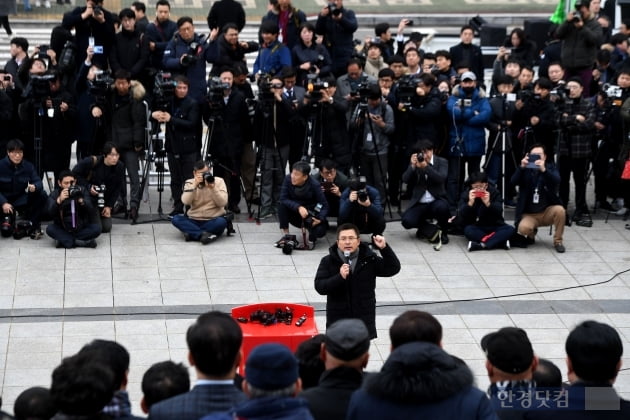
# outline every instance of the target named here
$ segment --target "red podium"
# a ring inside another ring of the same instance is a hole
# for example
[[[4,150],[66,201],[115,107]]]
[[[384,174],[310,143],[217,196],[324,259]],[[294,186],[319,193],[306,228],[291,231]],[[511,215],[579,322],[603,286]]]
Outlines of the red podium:
[[[300,343],[311,338],[319,333],[314,318],[314,309],[312,306],[288,303],[259,303],[232,308],[231,316],[236,319],[241,317],[247,319],[248,323],[243,323],[239,322],[243,333],[243,348],[244,357],[239,367],[240,374],[244,376],[245,368],[245,362],[252,349],[260,344],[274,342],[284,344],[294,352]],[[253,322],[249,321],[250,315],[253,311],[262,310],[273,313],[278,309],[286,310],[286,308],[290,308],[293,313],[293,319],[291,325],[281,323],[265,326],[257,322]],[[304,315],[307,317],[304,323],[299,327],[295,325],[299,318]]]

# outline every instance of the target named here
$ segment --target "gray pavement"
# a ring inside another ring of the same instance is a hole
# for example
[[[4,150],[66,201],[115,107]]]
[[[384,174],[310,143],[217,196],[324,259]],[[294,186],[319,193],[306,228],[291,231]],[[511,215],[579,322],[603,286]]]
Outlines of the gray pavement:
[[[232,307],[255,302],[285,302],[313,304],[320,332],[325,330],[324,298],[313,290],[314,274],[320,259],[335,240],[332,229],[313,251],[296,251],[289,257],[271,245],[280,237],[277,223],[272,218],[258,225],[242,214],[237,217],[236,234],[206,246],[186,241],[170,224],[163,222],[135,225],[119,219],[111,233],[99,236],[97,249],[56,250],[51,239],[0,239],[0,380],[4,408],[10,411],[15,397],[28,386],[49,386],[51,372],[63,357],[73,354],[85,343],[95,338],[116,339],[131,352],[130,391],[134,412],[139,414],[141,374],[153,363],[167,359],[186,362],[185,330],[198,314],[213,309],[229,311]],[[468,253],[464,237],[454,237],[438,253],[395,221],[388,223],[385,235],[402,262],[402,270],[396,277],[377,280],[377,325],[379,337],[372,342],[368,369],[377,370],[389,353],[388,328],[394,318],[406,309],[417,308],[435,313],[445,328],[444,349],[465,360],[476,374],[478,387],[488,386],[479,341],[486,332],[512,324],[526,329],[539,356],[552,359],[564,370],[564,341],[571,327],[585,319],[598,319],[617,327],[627,348],[623,366],[628,366],[630,343],[630,274],[622,274],[611,280],[615,273],[630,269],[630,231],[624,228],[625,222],[613,215],[607,223],[597,214],[593,228],[572,227],[565,229],[566,254],[555,253],[548,229],[540,229],[536,245],[529,248]],[[154,186],[141,205],[141,219],[150,219],[158,198]],[[616,384],[625,397],[630,397],[630,371],[621,371]]]

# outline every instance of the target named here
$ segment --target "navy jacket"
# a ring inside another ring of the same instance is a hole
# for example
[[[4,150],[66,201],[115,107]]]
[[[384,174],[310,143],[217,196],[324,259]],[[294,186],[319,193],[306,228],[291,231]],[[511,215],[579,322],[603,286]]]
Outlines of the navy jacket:
[[[152,420],[197,420],[206,415],[215,412],[225,411],[246,400],[245,394],[239,390],[232,384],[224,385],[196,385],[188,392],[157,403],[151,406],[148,418]]]
[[[172,72],[185,75],[189,80],[189,96],[200,103],[205,101],[207,92],[206,71],[206,62],[210,62],[210,53],[206,43],[202,45],[203,40],[200,35],[195,33],[191,41],[184,41],[179,35],[175,35],[166,47],[162,61],[163,68]],[[184,54],[188,54],[192,43],[202,44],[198,47],[202,49],[198,54],[198,59],[187,66],[181,65],[180,60]]]
[[[333,19],[330,13],[326,16],[319,15],[316,24],[316,33],[325,37],[323,43],[329,50],[333,65],[333,73],[338,74],[345,73],[346,65],[352,55],[354,49],[353,40],[353,35],[359,26],[354,11],[345,8],[341,8],[342,18],[338,21]]]
[[[159,25],[157,20],[147,25],[145,35],[149,42],[155,43],[155,49],[151,52],[150,61],[150,66],[156,69],[163,69],[162,61],[165,49],[177,31],[177,26],[175,21],[168,20],[160,24]]]
[[[324,222],[329,212],[329,207],[325,196],[318,181],[309,176],[305,184],[304,188],[295,186],[291,184],[290,173],[284,180],[281,189],[279,201],[282,205],[297,213],[299,207],[303,206],[308,209],[312,209],[318,204],[323,204],[318,219]]]
[[[7,155],[0,162],[0,207],[9,201],[14,207],[22,206],[27,204],[27,194],[25,191],[29,183],[35,185],[37,191],[43,191],[43,186],[41,178],[39,177],[33,164],[23,159],[19,165],[15,165],[10,161]]]
[[[484,392],[473,386],[473,374],[464,362],[450,355],[435,344],[424,342],[411,342],[397,347],[390,355],[380,372],[366,377],[363,387],[352,395],[348,411],[347,420],[380,419],[429,419],[452,420],[499,420]]]
[[[314,420],[308,408],[306,401],[300,398],[290,397],[263,397],[249,400],[224,413],[218,413],[203,417],[203,420],[231,420],[236,419],[259,420]]]

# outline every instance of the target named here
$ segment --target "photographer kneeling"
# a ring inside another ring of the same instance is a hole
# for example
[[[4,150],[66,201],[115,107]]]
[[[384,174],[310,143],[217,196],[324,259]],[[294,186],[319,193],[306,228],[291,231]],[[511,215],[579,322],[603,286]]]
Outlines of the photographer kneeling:
[[[70,170],[62,170],[58,177],[58,185],[49,197],[46,211],[53,219],[53,223],[48,225],[46,232],[51,238],[55,239],[57,248],[68,248],[82,247],[95,248],[97,244],[95,238],[99,236],[101,229],[98,220],[98,215],[87,190],[79,186],[75,185],[76,177]]]
[[[225,182],[221,177],[214,177],[205,161],[197,161],[194,166],[193,177],[185,182],[181,200],[184,205],[190,207],[185,215],[177,214],[173,216],[172,224],[184,233],[185,241],[199,241],[204,245],[215,241],[223,232],[226,228],[228,223],[224,216],[226,212],[224,208],[228,202],[228,195]]]
[[[95,156],[88,156],[78,162],[73,171],[77,178],[77,183],[88,191],[94,206],[98,208],[99,217],[101,228],[101,232],[106,233],[110,232],[112,228],[112,216],[116,202],[120,198],[125,180],[125,168],[122,162],[119,161],[120,156],[114,143],[108,141],[103,148],[103,155],[99,157]]]
[[[350,180],[349,186],[342,194],[340,200],[340,207],[338,221],[338,225],[349,223],[356,225],[362,234],[369,233],[381,236],[387,225],[384,216],[379,191],[375,188],[366,184],[366,178],[362,176],[357,179]]]

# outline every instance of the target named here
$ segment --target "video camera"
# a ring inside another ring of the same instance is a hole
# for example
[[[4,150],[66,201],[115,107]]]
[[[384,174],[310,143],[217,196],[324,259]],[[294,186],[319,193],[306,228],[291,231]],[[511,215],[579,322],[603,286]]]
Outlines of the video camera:
[[[273,104],[275,96],[271,88],[275,87],[271,82],[271,77],[267,75],[262,75],[258,80],[258,96],[257,101],[264,106],[270,106]]]
[[[153,93],[154,93],[156,111],[157,110],[161,110],[163,111],[169,109],[174,96],[175,90],[177,83],[174,81],[170,72],[159,71],[155,76],[154,87]]]
[[[211,105],[217,105],[222,102],[224,97],[225,91],[230,89],[230,83],[222,82],[220,78],[215,76],[216,77],[212,77],[208,80],[207,87],[208,87],[207,98]]]
[[[416,95],[416,91],[417,81],[414,75],[405,75],[400,78],[398,84],[398,88],[397,92],[399,101],[405,108],[411,105],[412,98]]]
[[[94,80],[88,81],[88,86],[90,94],[97,98],[97,103],[100,98],[102,100],[109,93],[110,87],[114,81],[109,72],[102,70],[96,70]]]
[[[555,96],[556,100],[556,103],[560,103],[564,102],[568,99],[569,95],[569,88],[564,84],[560,84],[554,89],[550,91],[550,96]]]
[[[329,87],[328,82],[323,81],[315,74],[308,74],[307,77],[307,90],[306,97],[313,101],[319,101],[323,96],[322,90],[323,90]]]
[[[56,78],[56,76],[52,74],[45,74],[43,75],[32,75],[27,86],[24,91],[23,96],[26,97],[30,97],[36,100],[40,100],[51,96],[50,82],[54,81]]]
[[[368,96],[370,92],[368,77],[366,75],[362,75],[356,83],[351,84],[350,96],[353,97],[359,97],[360,102],[366,102]]]

